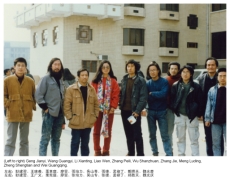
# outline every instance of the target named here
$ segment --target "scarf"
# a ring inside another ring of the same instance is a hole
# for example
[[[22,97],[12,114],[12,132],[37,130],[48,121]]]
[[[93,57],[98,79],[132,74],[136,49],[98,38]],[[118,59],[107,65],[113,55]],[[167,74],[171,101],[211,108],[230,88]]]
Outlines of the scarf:
[[[105,89],[103,89],[103,75],[101,81],[98,82],[98,90],[97,95],[99,103],[99,109],[102,113],[103,112],[102,124],[102,128],[101,133],[105,138],[109,137],[108,130],[108,112],[110,108],[110,104],[111,88],[111,78],[108,76],[106,79]],[[104,95],[103,93],[104,91]]]

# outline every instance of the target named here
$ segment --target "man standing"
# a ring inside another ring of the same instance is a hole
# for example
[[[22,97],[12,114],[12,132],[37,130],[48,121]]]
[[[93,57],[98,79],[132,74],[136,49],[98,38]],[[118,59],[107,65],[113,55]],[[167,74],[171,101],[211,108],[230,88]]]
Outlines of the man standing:
[[[165,117],[166,113],[167,104],[168,84],[167,80],[161,77],[161,71],[159,66],[155,61],[148,66],[147,71],[147,77],[148,77],[152,78],[148,80],[146,84],[147,84],[148,96],[148,105],[147,110],[148,108],[147,114],[148,126],[150,135],[150,144],[152,149],[153,155],[154,156],[158,156],[158,151],[156,133],[157,129],[156,122],[157,120],[163,144],[164,150],[166,154],[166,156],[172,156],[172,150],[168,133],[168,130],[167,121]]]
[[[169,91],[167,99],[167,107],[166,118],[168,126],[168,133],[170,141],[170,142],[172,149],[172,153],[173,151],[173,140],[172,136],[174,129],[174,123],[175,117],[172,110],[170,108],[170,96],[171,88],[174,82],[178,81],[180,79],[181,75],[179,73],[180,68],[180,64],[177,62],[170,62],[168,66],[168,73],[167,71],[168,76],[165,78],[168,80],[169,86]]]
[[[199,156],[199,145],[198,141],[199,135],[199,122],[197,117],[202,118],[202,91],[200,85],[194,82],[193,81],[193,77],[194,71],[192,67],[186,64],[180,71],[181,75],[181,79],[173,84],[171,91],[171,107],[175,115],[175,121],[177,133],[178,143],[177,141],[178,151],[178,156],[185,156],[186,144],[186,129],[188,129],[189,136],[191,145],[192,156]]]
[[[217,78],[216,71],[218,67],[218,61],[213,57],[209,57],[207,60],[206,58],[205,67],[207,69],[207,73],[204,74],[197,79],[202,89],[203,93],[203,105],[204,103],[203,110],[203,114],[201,115],[205,116],[205,109],[207,101],[207,96],[209,89],[217,84]],[[207,127],[205,124],[205,119],[203,119],[205,133],[206,145],[206,151],[208,156],[213,156],[212,141],[212,136],[211,127]],[[221,136],[221,152],[223,156],[224,150],[224,145],[223,136]]]
[[[15,71],[14,67],[11,67],[11,73],[12,75],[16,72]]]
[[[126,71],[128,74],[124,76],[121,82],[120,104],[121,114],[124,129],[127,141],[128,152],[127,156],[135,156],[135,145],[136,143],[137,156],[144,156],[143,141],[141,127],[141,111],[145,108],[147,99],[147,92],[146,83],[144,79],[137,74],[139,70],[140,66],[135,60],[129,60],[126,65]],[[129,116],[133,116],[136,120],[135,124],[134,122],[134,118],[132,122],[132,120],[128,120]]]
[[[24,58],[18,57],[14,62],[15,74],[8,77],[4,79],[4,106],[7,112],[6,115],[7,125],[7,142],[6,140],[4,155],[7,156],[13,156],[15,149],[15,144],[17,136],[18,126],[20,130],[20,141],[19,156],[29,156],[29,149],[28,145],[29,143],[28,139],[29,131],[29,125],[32,120],[32,110],[36,110],[36,103],[34,97],[35,90],[35,86],[34,81],[30,78],[24,75],[24,72],[27,66],[27,62]]]
[[[53,156],[58,156],[60,144],[60,139],[62,131],[62,125],[64,122],[63,106],[64,92],[64,84],[62,79],[63,71],[63,66],[61,60],[58,58],[53,58],[50,62],[47,70],[48,74],[42,78],[38,84],[37,89],[35,95],[36,100],[38,104],[42,109],[42,115],[43,119],[42,128],[42,134],[40,142],[39,151],[39,156],[47,156],[47,147],[51,136],[51,150]]]
[[[4,69],[4,78],[5,78],[11,75],[11,70],[9,69]]]
[[[98,116],[99,110],[99,105],[97,95],[95,90],[93,86],[88,83],[89,73],[88,69],[81,69],[77,71],[78,81],[68,88],[67,89],[64,102],[64,110],[65,116],[69,122],[68,126],[72,129],[71,136],[72,134],[71,145],[71,150],[70,152],[71,156],[78,156],[79,145],[81,144],[81,156],[89,156],[89,148],[88,144],[89,144],[91,128],[93,127],[96,120]]]
[[[209,90],[205,115],[205,125],[206,127],[210,127],[210,122],[212,123],[211,127],[212,137],[212,147],[214,156],[220,156],[222,155],[221,146],[221,140],[223,137],[223,133],[225,141],[227,141],[226,138],[226,68],[220,68],[217,73],[218,75],[217,80],[218,78],[218,84],[217,84]]]

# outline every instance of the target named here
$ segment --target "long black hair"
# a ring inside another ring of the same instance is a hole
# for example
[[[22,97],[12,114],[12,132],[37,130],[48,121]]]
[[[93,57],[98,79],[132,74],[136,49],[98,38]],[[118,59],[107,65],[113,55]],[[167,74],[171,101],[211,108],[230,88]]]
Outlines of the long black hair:
[[[109,75],[110,77],[116,79],[117,80],[116,76],[114,76],[114,75],[111,64],[108,60],[103,60],[100,64],[94,77],[92,81],[94,83],[99,83],[97,82],[101,81],[102,76],[103,74],[102,70],[103,64],[107,63],[108,65],[109,63],[110,68]]]
[[[71,80],[75,79],[75,77],[70,71],[68,68],[64,68],[63,79],[64,80]]]
[[[54,58],[52,59],[51,60],[49,64],[47,70],[47,72],[51,72],[52,70],[52,65],[55,61],[59,60],[61,64],[61,70],[60,70],[63,75],[64,67],[63,69],[63,65],[60,59],[58,58]]]

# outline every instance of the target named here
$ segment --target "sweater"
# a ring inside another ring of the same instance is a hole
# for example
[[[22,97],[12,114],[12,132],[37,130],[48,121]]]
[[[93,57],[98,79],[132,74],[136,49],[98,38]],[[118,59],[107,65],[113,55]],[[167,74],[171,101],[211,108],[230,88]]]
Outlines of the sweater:
[[[155,81],[151,79],[147,81],[147,85],[148,95],[148,107],[146,107],[150,110],[155,110],[157,111],[162,110],[166,110],[167,106],[167,98],[169,86],[168,82],[165,78],[159,77],[159,79]]]

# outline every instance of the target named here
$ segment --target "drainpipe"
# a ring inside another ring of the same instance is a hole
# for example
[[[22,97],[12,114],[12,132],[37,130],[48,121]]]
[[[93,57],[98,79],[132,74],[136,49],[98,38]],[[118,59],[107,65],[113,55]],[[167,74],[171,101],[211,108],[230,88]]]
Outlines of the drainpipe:
[[[206,57],[207,59],[210,55],[209,51],[210,47],[210,26],[209,28],[210,22],[209,23],[210,19],[210,4],[207,4],[207,9],[206,13],[207,11],[206,18],[206,33],[207,31],[206,38]]]

